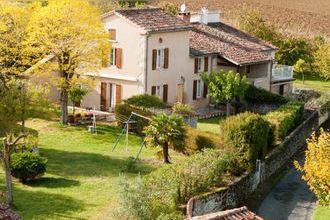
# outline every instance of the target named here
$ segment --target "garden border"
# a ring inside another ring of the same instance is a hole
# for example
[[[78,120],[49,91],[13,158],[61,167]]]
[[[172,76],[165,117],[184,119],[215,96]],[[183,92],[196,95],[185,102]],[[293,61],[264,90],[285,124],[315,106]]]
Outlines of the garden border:
[[[288,162],[294,155],[299,150],[304,146],[306,140],[312,133],[315,130],[325,121],[330,118],[330,114],[328,113],[321,115],[316,111],[313,111],[306,119],[279,144],[267,156],[264,161],[257,164],[257,169],[251,173],[247,173],[231,184],[228,187],[220,189],[216,191],[193,197],[187,202],[187,215],[188,219],[197,216],[204,215],[209,213],[223,210],[229,208],[233,208],[241,202],[246,200],[251,194],[255,192],[259,185],[261,183],[265,182]]]

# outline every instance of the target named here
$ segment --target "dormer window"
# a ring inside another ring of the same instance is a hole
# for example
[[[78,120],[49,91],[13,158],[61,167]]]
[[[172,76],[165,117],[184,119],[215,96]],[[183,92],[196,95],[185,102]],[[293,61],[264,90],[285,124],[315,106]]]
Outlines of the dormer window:
[[[108,29],[109,34],[110,38],[109,37],[110,41],[116,41],[117,40],[116,36],[117,38],[116,33],[116,29]]]

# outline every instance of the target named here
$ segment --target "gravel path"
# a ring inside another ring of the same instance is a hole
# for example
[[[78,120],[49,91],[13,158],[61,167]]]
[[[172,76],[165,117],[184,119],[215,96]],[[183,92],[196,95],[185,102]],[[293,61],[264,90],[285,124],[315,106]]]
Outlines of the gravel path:
[[[292,167],[290,170],[282,179],[271,191],[266,197],[260,205],[258,210],[258,214],[266,220],[310,220],[313,218],[313,214],[315,206],[316,199],[313,193],[309,189],[307,185],[301,178],[301,174],[296,169]]]

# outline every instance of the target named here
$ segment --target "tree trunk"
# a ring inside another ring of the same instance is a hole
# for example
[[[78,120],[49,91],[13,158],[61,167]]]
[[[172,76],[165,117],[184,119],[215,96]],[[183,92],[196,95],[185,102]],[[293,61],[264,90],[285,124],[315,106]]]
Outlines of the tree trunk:
[[[5,170],[6,184],[6,192],[7,202],[10,207],[12,207],[13,203],[12,185],[11,173],[10,168],[10,147],[7,142],[7,140],[5,137],[3,144],[4,142],[4,146],[3,157]]]
[[[231,107],[230,102],[227,102],[226,105],[226,115],[227,117],[230,116],[230,109]]]
[[[25,117],[26,101],[26,93],[25,84],[23,84],[22,89],[22,104],[21,102],[22,106],[21,119],[21,133],[24,133],[25,131]]]
[[[168,142],[165,142],[163,146],[163,151],[164,163],[170,163],[169,158],[169,151],[168,153],[169,149]]]
[[[61,111],[62,115],[60,123],[61,121],[61,123],[66,125],[68,122],[68,94],[67,90],[63,89],[62,89],[61,93],[61,97],[60,102],[61,100]]]
[[[303,73],[302,76],[302,83],[305,84],[305,78]]]

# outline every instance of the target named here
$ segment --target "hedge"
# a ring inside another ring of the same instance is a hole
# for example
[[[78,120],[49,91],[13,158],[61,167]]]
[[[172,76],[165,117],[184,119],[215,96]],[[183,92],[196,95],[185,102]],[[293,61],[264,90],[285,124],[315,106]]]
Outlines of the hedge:
[[[259,103],[278,104],[283,104],[288,102],[288,99],[282,96],[268,91],[261,88],[258,88],[254,86],[250,85],[249,85],[246,90],[244,94],[244,99],[249,102],[254,103]]]
[[[246,112],[233,116],[229,117],[224,120],[220,122],[220,136],[222,139],[225,147],[240,155],[240,162],[243,164],[248,164],[247,168],[251,170],[255,165],[256,159],[263,159],[266,155],[268,147],[272,145],[274,141],[274,130],[271,124],[267,121],[260,115],[248,112]]]
[[[166,107],[166,105],[159,97],[146,94],[142,94],[140,95],[136,95],[131,97],[124,101],[125,102],[130,105],[131,105],[143,108],[162,108]]]
[[[186,133],[185,146],[184,153],[189,155],[202,150],[206,148],[213,148],[222,149],[222,142],[219,136],[215,134],[209,132],[205,132],[197,129],[186,126]]]
[[[276,140],[282,140],[298,125],[299,125],[303,118],[303,115],[304,107],[303,103],[295,101],[291,101],[286,104],[281,106],[280,108],[265,115],[265,119],[275,126],[275,134]]]

